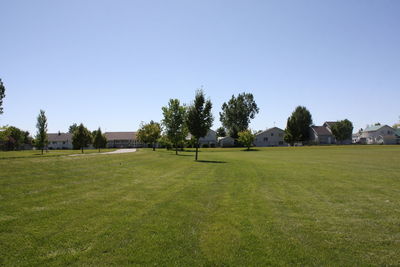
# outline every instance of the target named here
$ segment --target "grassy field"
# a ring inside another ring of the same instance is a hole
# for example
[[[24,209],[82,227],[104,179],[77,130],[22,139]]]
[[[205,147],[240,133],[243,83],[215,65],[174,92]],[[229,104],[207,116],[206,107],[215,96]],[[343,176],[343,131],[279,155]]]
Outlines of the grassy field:
[[[172,152],[161,150],[155,152],[146,149],[130,154],[46,157],[30,156],[23,158],[0,152],[0,265],[143,265],[208,266],[313,265],[400,265],[400,146],[359,146],[333,147],[268,148],[247,152],[236,149],[202,149],[199,162],[193,162],[193,152],[184,152],[177,156]]]

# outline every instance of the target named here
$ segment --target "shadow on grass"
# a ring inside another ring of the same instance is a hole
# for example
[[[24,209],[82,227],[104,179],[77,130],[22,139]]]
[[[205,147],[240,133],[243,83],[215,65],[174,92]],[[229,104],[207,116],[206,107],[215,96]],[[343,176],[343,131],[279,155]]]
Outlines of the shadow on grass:
[[[240,151],[244,151],[247,152],[256,151],[261,151],[258,149],[250,148],[252,149],[245,149]]]
[[[205,160],[197,160],[197,162],[204,163],[228,163],[224,161],[219,161]]]

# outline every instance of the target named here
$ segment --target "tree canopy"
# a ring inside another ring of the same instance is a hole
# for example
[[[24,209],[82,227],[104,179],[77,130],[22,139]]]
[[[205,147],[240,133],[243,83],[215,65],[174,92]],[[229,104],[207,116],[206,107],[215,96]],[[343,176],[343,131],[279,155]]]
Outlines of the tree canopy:
[[[351,139],[353,130],[353,126],[352,122],[347,119],[336,122],[331,126],[332,133],[336,139],[336,140],[340,142],[349,139]]]
[[[1,79],[0,80],[0,114],[3,114],[3,99],[5,96],[5,87]]]
[[[189,131],[196,141],[196,147],[195,160],[198,160],[198,155],[199,139],[207,135],[208,130],[212,127],[213,120],[213,116],[211,112],[212,104],[210,100],[206,100],[203,90],[199,89],[196,93],[194,101],[189,107],[187,113],[187,126]]]
[[[92,140],[92,136],[89,130],[81,123],[74,132],[72,138],[72,142],[74,149],[81,149],[81,152],[84,153],[83,149],[91,144]]]
[[[302,106],[298,106],[288,119],[287,122],[287,127],[286,125],[284,140],[288,143],[292,145],[297,142],[303,142],[309,140],[309,129],[312,124],[312,118],[311,114],[307,109],[307,108]]]
[[[224,127],[220,127],[216,130],[217,136],[218,137],[225,137],[226,135],[226,131]]]
[[[35,140],[35,145],[39,150],[40,148],[42,155],[44,149],[47,145],[48,144],[47,129],[47,118],[45,114],[45,111],[41,110],[37,118],[37,125],[36,123],[37,132]]]
[[[153,151],[155,151],[156,144],[159,139],[160,139],[161,135],[161,126],[158,122],[150,121],[150,123],[142,123],[139,130],[138,131],[137,136],[139,140],[143,143],[152,145]]]
[[[222,124],[228,131],[228,133],[231,137],[236,138],[238,137],[238,132],[246,130],[250,124],[250,120],[255,118],[255,115],[260,111],[251,93],[241,93],[236,98],[233,94],[231,98],[228,102],[223,103],[222,108],[222,112],[220,112],[220,120]]]
[[[0,131],[0,148],[3,150],[16,150],[20,149],[23,144],[29,144],[31,137],[29,136],[29,132],[23,131],[16,127],[12,126],[8,126],[3,129],[3,131]]]
[[[78,126],[77,123],[73,123],[73,124],[69,126],[69,131],[68,132],[72,134],[73,134],[75,130],[76,130]]]
[[[170,99],[168,105],[163,107],[162,108],[164,119],[161,121],[165,129],[165,132],[168,138],[172,143],[175,147],[176,154],[178,154],[178,144],[183,143],[188,133],[187,128],[185,124],[186,118],[186,107],[180,104],[180,101],[177,99]]]
[[[105,135],[104,135],[99,127],[97,131],[96,129],[93,133],[93,147],[99,150],[99,153],[101,148],[105,148],[107,144],[107,139]]]
[[[253,144],[255,137],[255,135],[248,129],[249,130],[242,131],[238,133],[238,142],[242,144],[243,146],[247,147],[247,150],[250,150],[250,148]]]

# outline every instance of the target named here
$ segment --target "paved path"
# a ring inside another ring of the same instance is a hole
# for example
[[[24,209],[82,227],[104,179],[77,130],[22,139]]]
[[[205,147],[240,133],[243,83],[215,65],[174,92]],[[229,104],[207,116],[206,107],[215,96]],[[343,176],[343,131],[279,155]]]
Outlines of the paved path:
[[[108,154],[114,154],[129,153],[136,152],[136,149],[120,149],[110,152],[95,153],[81,154],[83,153],[79,154],[72,154],[68,156],[76,156],[91,155]]]

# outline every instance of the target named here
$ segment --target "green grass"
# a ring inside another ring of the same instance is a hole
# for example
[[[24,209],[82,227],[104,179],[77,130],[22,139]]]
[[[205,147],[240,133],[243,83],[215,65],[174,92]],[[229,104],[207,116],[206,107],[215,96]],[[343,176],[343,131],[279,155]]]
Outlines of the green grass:
[[[44,151],[42,155],[40,150],[36,150],[14,151],[1,151],[0,149],[0,160],[3,159],[17,158],[38,157],[49,157],[62,156],[74,154],[81,154],[81,150],[52,150]],[[85,149],[83,154],[87,154],[98,153],[98,149]],[[100,153],[105,152],[109,152],[117,150],[115,149],[101,149]]]
[[[141,150],[137,153],[75,157],[44,157],[10,158],[0,153],[0,265],[93,265],[160,265],[191,266],[196,265],[217,266],[234,265],[249,266],[272,265],[400,265],[400,146],[357,146],[337,147],[266,148],[248,152],[237,149],[203,149],[199,155],[201,162],[193,162],[194,152],[184,152],[177,156],[168,151]]]

